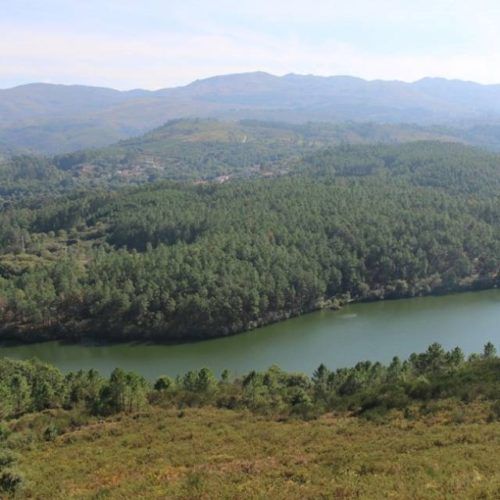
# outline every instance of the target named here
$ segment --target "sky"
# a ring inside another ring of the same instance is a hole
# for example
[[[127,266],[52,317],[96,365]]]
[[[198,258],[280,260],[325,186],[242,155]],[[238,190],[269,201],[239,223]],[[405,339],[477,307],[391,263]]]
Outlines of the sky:
[[[350,75],[370,79],[414,81],[427,76],[463,79],[486,83],[500,83],[500,0],[494,0],[328,0],[0,0],[0,89],[32,82],[96,85],[124,89],[143,88],[154,89],[183,85],[197,79],[222,74],[259,71],[280,75],[291,73],[325,75]]]

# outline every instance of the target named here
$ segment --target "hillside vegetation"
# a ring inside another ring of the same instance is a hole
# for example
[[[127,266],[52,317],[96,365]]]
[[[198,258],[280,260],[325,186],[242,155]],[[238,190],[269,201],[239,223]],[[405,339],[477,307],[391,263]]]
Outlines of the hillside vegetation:
[[[311,422],[293,421],[283,422],[271,421],[242,412],[201,408],[182,411],[154,409],[137,415],[106,419],[73,429],[53,441],[33,444],[23,455],[20,467],[28,487],[24,490],[28,498],[76,499],[105,498],[165,498],[190,499],[231,498],[300,500],[321,498],[406,499],[480,498],[494,500],[500,495],[500,480],[496,459],[500,452],[500,422],[485,423],[487,412],[482,405],[462,406],[453,402],[429,407],[429,415],[407,420],[396,414],[383,425],[359,419],[328,415]],[[44,414],[41,418],[23,419],[19,426],[36,428],[50,417]]]
[[[92,176],[103,180],[141,182],[159,179],[192,180],[208,180],[223,176],[275,175],[289,170],[292,162],[305,153],[315,151],[322,147],[342,144],[384,143],[439,139],[453,141],[453,137],[443,132],[431,131],[415,126],[399,126],[368,124],[351,124],[337,125],[325,123],[312,123],[301,125],[246,120],[237,122],[206,120],[175,120],[138,138],[130,139],[100,150],[64,155],[55,158],[54,163],[61,169],[79,173],[84,169]]]
[[[52,157],[17,155],[0,157],[0,197],[9,199],[43,193],[63,192],[73,188],[104,187],[116,187],[152,182],[163,179],[199,182],[220,181],[231,178],[276,176],[288,172],[302,155],[316,151],[322,147],[343,144],[394,143],[424,140],[463,141],[443,131],[429,130],[417,126],[364,124],[343,124],[311,123],[303,125],[253,121],[227,122],[205,119],[175,120],[142,136],[120,142],[106,148],[79,151]]]
[[[499,281],[500,229],[500,164],[498,156],[451,144],[415,143],[396,146],[344,146],[312,153],[295,162],[289,173],[273,179],[253,179],[203,185],[164,182],[110,192],[96,190],[71,193],[55,198],[28,200],[8,205],[0,214],[0,314],[3,336],[31,340],[50,338],[78,339],[89,333],[99,338],[184,340],[226,335],[319,308],[337,307],[350,300],[374,300],[497,286]]]
[[[313,154],[327,147],[346,145],[395,144],[428,141],[451,143],[476,144],[498,150],[493,144],[498,126],[479,126],[466,130],[398,124],[356,123],[317,123],[295,124],[249,120],[231,122],[212,119],[179,119],[170,122],[141,136],[118,142],[108,147],[84,150],[53,156],[21,154],[0,156],[0,201],[35,195],[60,193],[77,188],[116,188],[165,180],[189,181],[195,183],[217,182],[250,177],[274,177],[293,171],[303,156]]]
[[[0,493],[31,498],[161,497],[188,498],[316,498],[320,497],[405,498],[496,498],[500,492],[500,476],[495,458],[500,450],[500,362],[494,346],[488,343],[481,355],[473,355],[466,361],[459,348],[446,352],[437,344],[403,362],[395,357],[389,366],[368,362],[333,371],[320,364],[312,378],[273,367],[262,373],[252,372],[235,380],[225,371],[218,381],[206,368],[176,378],[160,377],[153,385],[135,374],[116,369],[107,380],[94,371],[62,374],[57,369],[39,362],[0,360]]]

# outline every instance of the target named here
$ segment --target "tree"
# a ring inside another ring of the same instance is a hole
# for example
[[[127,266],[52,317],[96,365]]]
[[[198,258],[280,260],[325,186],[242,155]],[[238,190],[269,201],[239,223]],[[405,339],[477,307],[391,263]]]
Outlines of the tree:
[[[387,370],[387,377],[388,381],[392,382],[396,382],[400,377],[403,370],[403,367],[400,359],[398,356],[394,356]]]
[[[31,398],[31,392],[29,384],[27,380],[24,376],[20,375],[14,375],[10,382],[10,391],[12,395],[13,409],[15,415],[20,415],[27,411],[31,406],[32,401]]]
[[[4,382],[0,382],[0,420],[6,419],[14,413],[14,399],[13,394],[10,387]]]
[[[216,377],[214,375],[208,368],[202,368],[198,373],[197,379],[195,387],[196,387],[196,391],[201,392],[205,392],[203,393],[209,392],[215,388],[217,383]]]
[[[55,391],[53,387],[45,380],[41,380],[36,383],[33,387],[32,395],[34,408],[38,411],[48,408],[55,407],[58,403]]]
[[[164,392],[173,387],[174,383],[173,379],[171,377],[165,376],[161,376],[161,377],[157,379],[154,385],[155,390],[160,392]]]
[[[314,389],[314,396],[316,400],[322,401],[326,401],[329,392],[328,381],[330,372],[322,362],[314,372],[312,378],[313,385]]]
[[[488,359],[492,359],[496,357],[497,353],[497,351],[494,345],[490,342],[488,342],[484,347],[483,354],[483,358]]]
[[[447,362],[448,366],[453,369],[456,369],[462,365],[465,360],[465,356],[463,352],[459,347],[455,347],[454,349],[446,354]]]
[[[147,402],[148,384],[144,378],[134,373],[128,373],[118,368],[113,371],[107,384],[102,388],[100,398],[101,410],[105,413],[132,412],[137,411],[143,407]]]

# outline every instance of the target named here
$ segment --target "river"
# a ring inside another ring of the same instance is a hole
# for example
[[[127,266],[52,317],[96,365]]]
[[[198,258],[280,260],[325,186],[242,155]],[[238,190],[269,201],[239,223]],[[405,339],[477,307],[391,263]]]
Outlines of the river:
[[[429,297],[348,305],[340,311],[319,311],[235,336],[200,342],[177,345],[134,343],[105,345],[69,344],[54,342],[0,347],[0,355],[20,359],[38,358],[51,363],[64,371],[94,368],[107,375],[116,366],[140,373],[152,380],[161,374],[174,375],[206,366],[218,373],[227,368],[234,374],[241,374],[253,369],[261,370],[275,363],[286,370],[310,373],[322,362],[331,368],[350,366],[361,360],[389,362],[395,354],[403,358],[414,352],[420,352],[433,342],[438,342],[448,349],[459,345],[466,354],[480,351],[488,340],[500,348],[500,289],[435,297]]]

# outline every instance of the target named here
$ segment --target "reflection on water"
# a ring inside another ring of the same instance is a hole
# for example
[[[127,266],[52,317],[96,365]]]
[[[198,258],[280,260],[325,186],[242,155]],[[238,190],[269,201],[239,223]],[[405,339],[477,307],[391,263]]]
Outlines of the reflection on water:
[[[287,370],[311,372],[322,362],[333,368],[347,366],[366,359],[388,362],[395,355],[407,357],[411,352],[421,351],[434,342],[440,342],[447,349],[459,346],[467,353],[480,351],[485,343],[490,340],[500,347],[500,289],[438,297],[431,297],[350,305],[339,311],[321,311],[235,336],[190,344],[174,345],[156,345],[136,343],[107,345],[64,344],[53,342],[0,348],[0,355],[24,359],[35,357],[54,364],[64,371],[95,368],[107,375],[116,366],[142,373],[150,379],[165,374],[174,375],[206,366],[219,373],[226,368],[239,375],[252,369],[264,369],[275,363]]]

